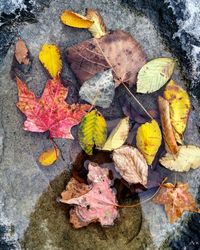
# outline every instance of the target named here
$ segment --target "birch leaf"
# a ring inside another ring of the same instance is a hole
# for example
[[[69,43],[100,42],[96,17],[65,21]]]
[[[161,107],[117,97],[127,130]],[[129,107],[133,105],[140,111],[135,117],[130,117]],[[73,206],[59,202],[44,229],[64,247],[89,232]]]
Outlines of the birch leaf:
[[[137,81],[137,92],[140,93],[151,93],[156,91],[160,89],[171,77],[172,76],[175,64],[175,60],[171,58],[157,58],[150,61],[143,66],[140,70],[138,74]]]
[[[43,166],[49,166],[53,164],[58,158],[59,154],[59,150],[58,149],[53,147],[54,148],[51,148],[41,153],[38,159],[39,163]]]

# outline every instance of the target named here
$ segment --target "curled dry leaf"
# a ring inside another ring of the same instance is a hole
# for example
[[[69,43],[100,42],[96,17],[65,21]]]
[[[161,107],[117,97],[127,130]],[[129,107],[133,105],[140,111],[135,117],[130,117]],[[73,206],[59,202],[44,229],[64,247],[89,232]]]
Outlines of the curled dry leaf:
[[[160,89],[170,78],[172,76],[175,64],[175,60],[171,58],[157,58],[150,61],[143,66],[140,70],[138,74],[137,81],[137,92],[140,93],[151,93],[156,91]]]
[[[118,149],[115,149],[113,153],[113,158],[115,165],[116,169],[120,174],[127,182],[131,184],[135,184],[139,183],[145,186],[146,186],[147,182],[148,170],[148,166],[145,159],[141,153],[135,148],[134,147],[125,145]]]
[[[62,69],[62,62],[60,52],[57,46],[52,44],[44,44],[39,54],[39,58],[41,62],[46,69],[48,71],[52,78],[56,78],[60,73]]]
[[[93,23],[88,29],[92,34],[93,37],[98,38],[99,38],[105,35],[106,33],[106,28],[102,17],[96,10],[92,9],[87,9],[86,14],[86,18],[87,18],[92,21],[93,21]]]
[[[106,226],[113,225],[114,221],[118,216],[118,212],[116,208],[117,203],[116,198],[114,193],[110,187],[111,183],[110,179],[108,177],[108,169],[99,167],[96,163],[90,163],[88,167],[89,171],[88,178],[91,183],[90,185],[81,184],[76,181],[72,180],[71,183],[73,184],[70,188],[67,184],[67,189],[62,194],[62,198],[60,201],[64,203],[70,204],[75,206],[70,212],[70,221],[76,229],[87,225],[92,222],[100,222],[102,226]],[[81,189],[84,188],[84,191]]]
[[[107,34],[99,39],[94,38],[83,42],[79,44],[72,47],[66,49],[66,56],[67,60],[70,64],[72,70],[81,84],[91,78],[98,73],[111,68],[113,72],[114,79],[117,85],[123,82],[133,85],[136,80],[136,76],[140,68],[144,65],[146,61],[146,57],[143,51],[138,43],[127,33],[120,30],[118,30]]]
[[[169,102],[170,108],[170,113],[171,121],[172,125],[177,133],[181,136],[182,136],[186,128],[190,110],[191,110],[191,105],[189,97],[186,91],[178,85],[172,80],[167,84],[167,85],[164,92],[164,98]]]
[[[85,82],[83,84],[80,89],[79,94],[81,98],[82,99],[88,102],[93,105],[102,107],[103,108],[108,108],[112,102],[115,92],[115,85],[113,80],[112,71],[111,69],[98,73],[93,77]]]
[[[128,136],[130,126],[129,125],[129,117],[124,117],[126,118],[121,119],[119,123],[117,125],[112,131],[105,143],[102,149],[102,150],[106,150],[111,151],[120,147],[124,144]]]
[[[168,153],[163,157],[160,159],[160,163],[165,167],[173,171],[184,172],[184,171],[188,171],[191,169],[195,169],[199,167],[200,167],[200,148],[196,146],[192,145],[188,145],[186,146],[184,145],[179,147],[179,150],[174,159],[174,156]]]
[[[65,101],[68,93],[68,89],[64,87],[61,83],[59,79],[48,80],[41,98],[37,99],[34,93],[28,89],[25,83],[24,83],[18,78],[16,78],[17,82],[18,91],[19,99],[17,106],[21,111],[21,112],[25,114],[27,118],[24,124],[24,129],[28,131],[35,132],[43,132],[50,131],[50,138],[60,138],[73,139],[71,132],[71,128],[76,125],[79,124],[82,118],[91,107],[90,105],[82,104],[67,104]]]
[[[105,143],[107,135],[107,127],[106,122],[102,115],[96,110],[93,110],[84,116],[79,127],[78,134],[79,142],[82,148],[88,155],[92,155],[93,153],[93,149],[94,145],[101,148]]]
[[[23,64],[28,65],[29,63],[28,52],[29,52],[24,41],[21,39],[19,39],[16,43],[15,50],[15,54],[16,60],[17,60],[19,64]]]
[[[200,212],[195,201],[191,194],[188,190],[189,187],[187,183],[176,183],[178,184],[174,185],[171,183],[161,184],[161,188],[158,194],[153,200],[155,203],[164,205],[165,209],[168,219],[171,224],[178,220],[182,215],[184,211],[196,212]]]
[[[78,28],[90,28],[91,26],[94,22],[95,21],[91,20],[88,18],[79,14],[73,12],[68,10],[66,10],[62,13],[61,18],[61,20],[63,24],[73,27]]]
[[[176,142],[176,140],[171,122],[170,117],[170,109],[168,101],[163,98],[160,95],[158,98],[158,102],[160,113],[161,120],[163,133],[164,137],[165,145],[166,149],[169,153],[176,154],[178,151],[178,146]]]
[[[162,139],[162,135],[158,124],[155,120],[150,121],[152,122],[147,122],[144,124],[143,124],[138,128],[136,136],[136,143],[137,147],[144,156],[149,166],[150,165],[151,165],[159,148],[161,144]]]
[[[58,148],[52,147],[54,148],[51,148],[41,153],[38,159],[39,163],[43,166],[49,166],[53,164],[58,158],[59,156],[59,152]]]

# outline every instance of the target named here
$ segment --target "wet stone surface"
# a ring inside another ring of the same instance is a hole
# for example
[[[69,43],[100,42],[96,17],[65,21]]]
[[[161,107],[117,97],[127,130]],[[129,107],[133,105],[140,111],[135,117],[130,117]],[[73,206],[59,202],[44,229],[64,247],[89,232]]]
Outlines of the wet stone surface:
[[[60,158],[52,168],[42,168],[38,165],[37,158],[41,151],[52,145],[45,134],[25,132],[22,127],[24,118],[15,105],[17,98],[17,92],[16,85],[12,78],[11,69],[13,58],[14,45],[12,45],[3,59],[0,70],[0,155],[0,225],[0,249],[34,249],[39,250],[70,249],[126,249],[165,249],[169,247],[180,246],[179,238],[190,225],[189,214],[185,212],[182,219],[173,225],[169,225],[162,207],[149,202],[132,209],[121,209],[119,218],[114,226],[109,228],[102,228],[98,225],[92,225],[82,230],[74,230],[68,222],[68,209],[66,205],[57,204],[56,199],[64,188],[70,177],[71,163],[70,152],[72,148],[72,140],[56,140],[63,153],[64,159]],[[38,59],[38,54],[43,43],[54,43],[59,46],[63,55],[65,48],[89,38],[90,34],[84,30],[79,30],[64,26],[60,23],[59,16],[63,9],[71,9],[76,12],[84,14],[84,8],[91,7],[97,9],[101,12],[108,29],[122,29],[134,36],[144,49],[149,59],[161,56],[172,56],[149,19],[127,6],[121,5],[121,1],[117,0],[111,1],[106,0],[100,1],[94,0],[70,1],[59,0],[52,1],[49,7],[44,8],[42,13],[37,14],[37,22],[18,25],[14,35],[13,41],[20,37],[25,40],[31,54],[32,64],[21,76],[38,97],[42,94],[45,82],[48,78]],[[197,119],[199,111],[196,99],[192,98],[193,106],[185,136],[186,143],[200,145],[200,140],[197,125]],[[77,100],[77,91],[79,87],[63,56],[64,66],[62,76],[64,84],[70,87],[69,103]],[[122,86],[116,90],[114,101],[110,109],[100,110],[107,119],[117,119],[123,115],[117,98],[126,95]],[[190,184],[192,195],[197,196],[200,177],[200,170],[195,170],[185,174],[177,174],[177,181],[186,181]],[[155,108],[157,92],[150,95],[137,95],[142,103],[149,109]],[[188,83],[184,81],[177,67],[174,77],[182,86]],[[171,237],[175,232],[177,237],[171,245]],[[169,175],[169,171],[159,168],[164,175]],[[76,136],[76,128],[72,132]],[[196,217],[192,215],[191,222]],[[190,236],[186,240],[190,243]],[[123,200],[128,203],[133,201]],[[172,181],[174,176],[170,176]],[[140,195],[142,200],[144,195]]]

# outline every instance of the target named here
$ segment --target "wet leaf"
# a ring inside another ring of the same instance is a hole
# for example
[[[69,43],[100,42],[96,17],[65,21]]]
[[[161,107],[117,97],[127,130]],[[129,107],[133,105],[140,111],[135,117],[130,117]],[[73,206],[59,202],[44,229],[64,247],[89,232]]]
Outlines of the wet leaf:
[[[29,63],[28,52],[29,52],[24,41],[21,39],[20,39],[16,42],[15,49],[15,54],[16,60],[17,60],[19,64],[23,64],[28,65]]]
[[[191,105],[189,97],[186,91],[178,85],[172,80],[167,84],[167,85],[164,92],[164,98],[169,101],[170,107],[170,111],[171,121],[172,125],[176,131],[180,136],[182,136],[186,128],[190,110],[191,110]]]
[[[81,98],[82,99],[88,102],[93,105],[102,107],[103,108],[108,108],[112,102],[115,92],[115,87],[112,74],[112,70],[110,69],[103,72],[97,73],[95,76],[83,83],[82,87],[80,89],[79,94]]]
[[[192,145],[188,145],[186,146],[184,145],[179,147],[179,150],[175,157],[172,155],[168,153],[163,157],[160,159],[160,163],[165,167],[173,171],[184,172],[184,171],[188,171],[191,169],[195,169],[199,167],[200,167],[200,148],[196,146]]]
[[[58,149],[53,147],[54,148],[51,148],[41,153],[38,159],[39,163],[43,166],[49,166],[53,164],[58,158],[59,154],[59,150]]]
[[[87,28],[91,27],[91,26],[94,22],[86,17],[71,11],[67,10],[66,10],[62,13],[61,18],[61,20],[63,24],[73,27],[78,28]]]
[[[81,184],[77,183],[78,187],[74,186],[75,191],[70,189],[70,193],[68,196],[68,191],[69,189],[67,184],[67,190],[62,193],[62,198],[60,201],[64,203],[70,204],[76,206],[70,212],[70,221],[74,226],[75,228],[79,228],[87,225],[92,222],[100,222],[101,226],[106,226],[113,225],[114,221],[118,216],[118,212],[116,208],[117,201],[114,193],[110,187],[111,183],[110,179],[108,177],[108,169],[99,167],[96,163],[90,163],[88,167],[89,171],[88,178],[91,183],[88,187],[89,191],[82,195],[82,189],[81,185],[84,185],[84,193],[85,191],[85,184]]]
[[[151,165],[159,148],[161,144],[162,138],[161,132],[158,123],[154,120],[150,121],[152,122],[147,122],[139,127],[137,131],[136,138],[136,143],[137,147],[144,156],[149,166],[150,165]]]
[[[46,69],[48,71],[52,78],[53,78],[57,77],[60,73],[62,68],[62,62],[60,52],[57,46],[52,44],[44,44],[39,54],[39,58],[41,62]]]
[[[171,183],[161,184],[161,188],[158,194],[153,200],[155,203],[159,204],[164,205],[165,209],[168,219],[171,224],[178,220],[182,215],[184,211],[195,212],[199,212],[199,210],[195,201],[191,194],[188,190],[189,187],[187,183],[176,183],[178,184],[174,185]]]
[[[127,33],[120,30],[118,30],[107,34],[99,39],[94,38],[83,42],[79,44],[66,49],[66,56],[67,60],[70,64],[72,70],[81,84],[91,78],[98,73],[111,68],[113,73],[114,78],[117,87],[121,82],[126,82],[130,85],[134,84],[136,80],[136,76],[140,68],[144,65],[146,61],[146,57],[143,51],[138,43]]]
[[[60,138],[73,139],[71,132],[71,128],[76,125],[79,124],[82,118],[90,108],[90,105],[82,104],[67,104],[65,101],[68,93],[68,89],[64,87],[61,83],[59,79],[48,80],[41,98],[37,99],[34,93],[28,89],[25,83],[24,83],[17,77],[17,83],[19,99],[17,106],[21,111],[21,112],[25,114],[27,118],[24,124],[24,129],[28,131],[35,132],[43,132],[50,131],[50,138]]]
[[[105,35],[106,33],[106,28],[102,17],[96,10],[92,9],[87,9],[86,14],[86,18],[88,18],[88,19],[93,21],[94,22],[88,29],[92,34],[93,37],[98,38],[99,38]]]
[[[115,165],[116,169],[127,182],[131,184],[135,184],[139,183],[145,186],[146,186],[147,182],[148,170],[148,166],[145,159],[141,153],[136,148],[129,146],[125,145],[118,149],[115,149],[113,153],[113,158]]]
[[[175,154],[178,152],[178,146],[176,142],[176,140],[171,122],[170,115],[170,109],[168,101],[163,98],[160,95],[158,98],[158,102],[160,113],[161,121],[162,125],[162,129],[164,137],[165,145],[166,150],[170,153]]]
[[[102,115],[96,110],[93,110],[84,116],[79,127],[78,135],[79,139],[79,142],[82,148],[88,155],[92,155],[93,153],[93,148],[95,144],[97,147],[101,147],[105,144],[107,133],[107,127],[106,122]]]
[[[130,126],[129,125],[129,117],[124,117],[126,118],[121,119],[119,123],[117,125],[112,131],[102,149],[102,150],[106,150],[111,151],[120,147],[124,144],[128,136]]]
[[[171,77],[172,76],[175,64],[175,60],[171,58],[157,58],[150,61],[143,66],[140,70],[138,74],[137,81],[137,92],[140,93],[151,93],[156,91],[160,89]]]

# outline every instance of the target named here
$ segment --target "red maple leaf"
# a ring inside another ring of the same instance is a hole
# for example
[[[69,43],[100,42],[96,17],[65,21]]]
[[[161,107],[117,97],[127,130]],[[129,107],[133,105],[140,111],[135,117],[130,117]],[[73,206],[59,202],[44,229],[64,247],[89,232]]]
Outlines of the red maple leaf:
[[[70,105],[65,102],[68,92],[68,88],[66,88],[61,84],[60,79],[52,79],[47,81],[44,91],[41,98],[37,98],[33,92],[29,90],[26,84],[22,82],[19,78],[16,78],[17,82],[19,99],[17,106],[26,116],[27,118],[24,124],[24,129],[33,132],[43,132],[50,131],[50,138],[62,138],[73,139],[71,132],[71,128],[76,125],[79,124],[82,118],[90,108],[90,105],[84,104],[74,104]]]

